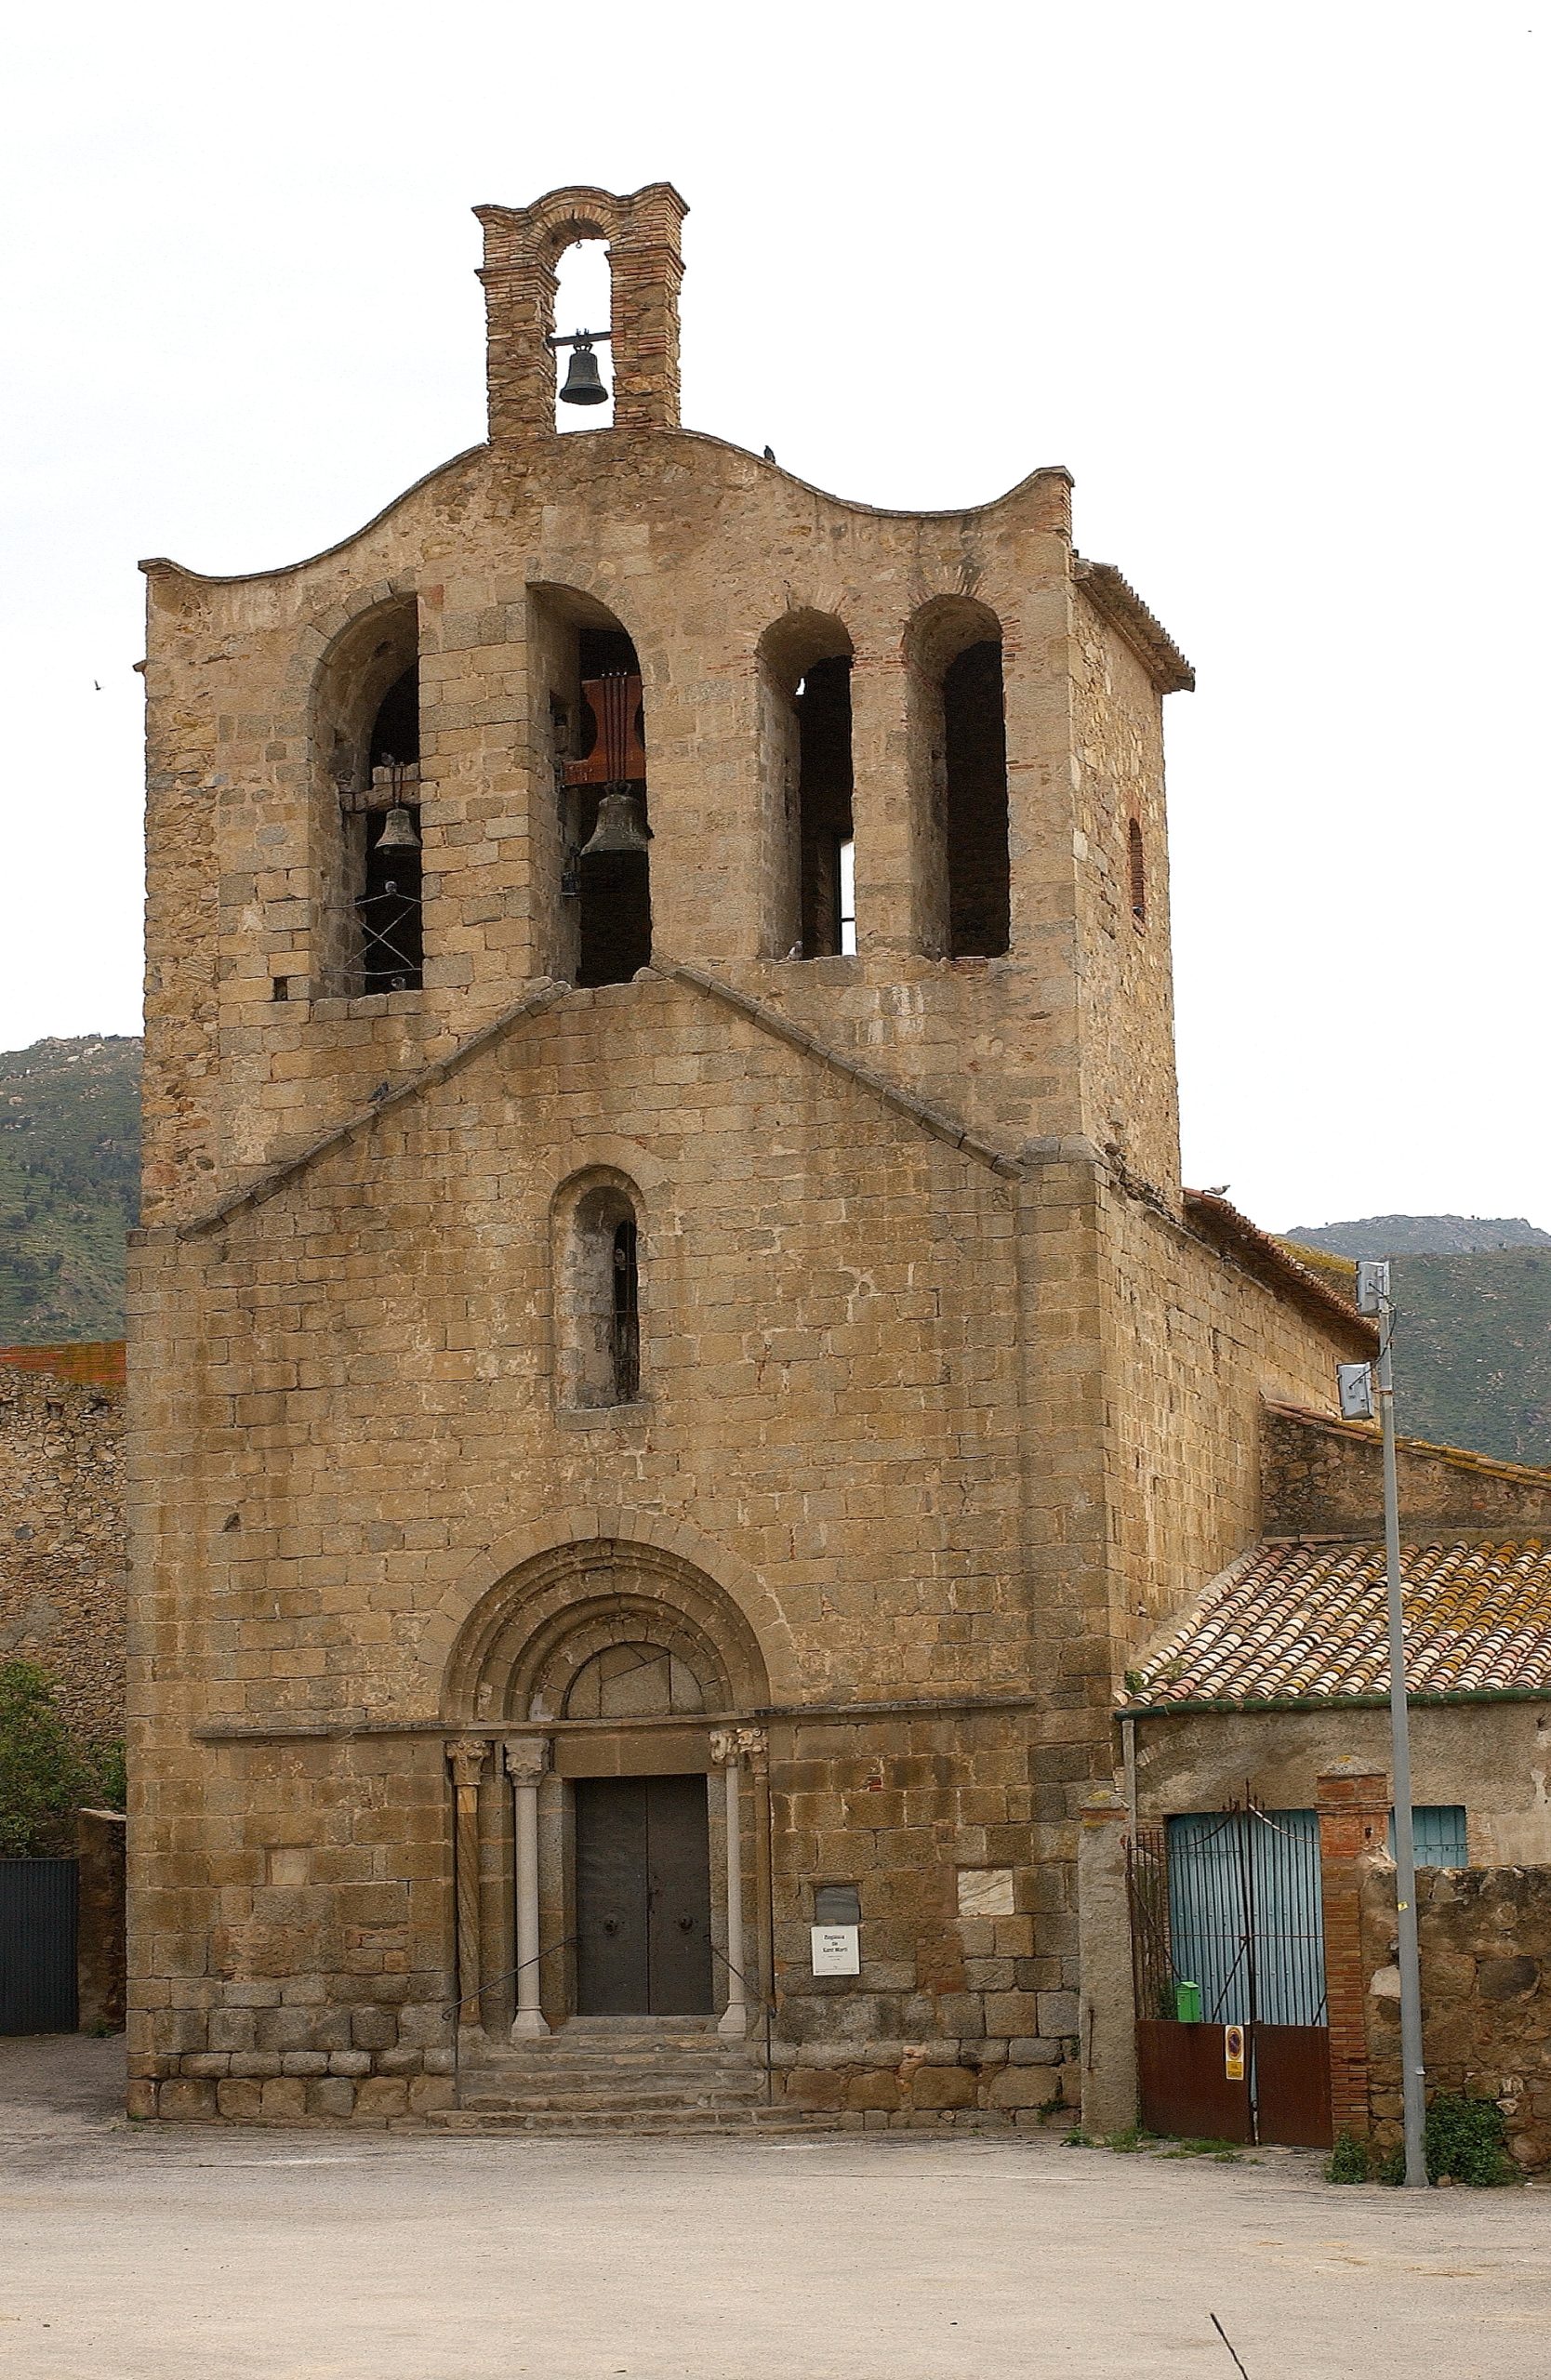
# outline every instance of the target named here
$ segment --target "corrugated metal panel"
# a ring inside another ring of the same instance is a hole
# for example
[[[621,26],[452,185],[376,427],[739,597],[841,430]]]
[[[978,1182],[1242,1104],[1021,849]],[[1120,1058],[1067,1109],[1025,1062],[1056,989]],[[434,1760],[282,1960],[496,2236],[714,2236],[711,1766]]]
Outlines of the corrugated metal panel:
[[[1466,1808],[1463,1805],[1412,1805],[1412,1821],[1415,1865],[1419,1868],[1455,1868],[1468,1865]],[[1388,1848],[1391,1858],[1395,1856],[1396,1835],[1394,1811],[1388,1820]]]
[[[1266,1811],[1251,1808],[1170,1819],[1168,1832],[1170,1929],[1174,1974],[1201,1985],[1203,2017],[1210,2022],[1307,2026],[1325,2022],[1322,1922],[1317,1814],[1312,1810]]]
[[[77,2020],[76,1982],[77,1868],[74,1858],[0,1859],[0,2035],[74,2030]]]

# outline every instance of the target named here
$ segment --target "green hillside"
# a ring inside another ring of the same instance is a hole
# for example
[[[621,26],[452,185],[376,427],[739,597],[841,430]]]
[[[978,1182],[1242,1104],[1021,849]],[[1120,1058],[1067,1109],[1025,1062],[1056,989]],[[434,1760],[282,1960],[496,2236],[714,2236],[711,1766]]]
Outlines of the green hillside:
[[[140,1041],[132,1037],[46,1039],[20,1052],[0,1053],[0,1344],[117,1338],[124,1333],[125,1233],[135,1222],[138,1191]]]
[[[1551,1466],[1551,1249],[1530,1246],[1460,1254],[1410,1254],[1394,1260],[1393,1283],[1398,1316],[1395,1344],[1397,1424],[1409,1435],[1538,1466]]]
[[[1353,1291],[1353,1254],[1390,1255],[1398,1319],[1395,1343],[1397,1422],[1403,1434],[1542,1467],[1551,1466],[1551,1235],[1521,1220],[1389,1215],[1288,1234],[1282,1243],[1347,1297]]]

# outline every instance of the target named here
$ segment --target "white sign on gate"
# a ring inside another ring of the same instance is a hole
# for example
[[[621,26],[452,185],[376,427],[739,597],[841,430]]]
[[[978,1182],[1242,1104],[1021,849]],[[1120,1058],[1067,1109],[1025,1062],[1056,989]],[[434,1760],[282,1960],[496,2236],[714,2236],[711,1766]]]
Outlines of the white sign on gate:
[[[854,1925],[815,1925],[810,1928],[812,1970],[815,1975],[857,1975],[859,1971],[859,1926]]]

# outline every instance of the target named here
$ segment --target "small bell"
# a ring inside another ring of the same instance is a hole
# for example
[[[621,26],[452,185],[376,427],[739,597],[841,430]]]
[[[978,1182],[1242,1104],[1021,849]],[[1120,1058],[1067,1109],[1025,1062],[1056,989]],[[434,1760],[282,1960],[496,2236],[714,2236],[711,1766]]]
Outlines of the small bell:
[[[570,404],[591,405],[606,403],[609,391],[603,381],[590,340],[579,337],[571,348],[566,377],[559,392],[560,401]]]
[[[417,851],[420,848],[420,839],[413,814],[407,807],[396,805],[388,811],[376,848],[379,850],[395,850]]]
[[[639,796],[625,787],[614,787],[603,792],[593,834],[579,854],[583,858],[622,854],[645,854],[650,838]]]

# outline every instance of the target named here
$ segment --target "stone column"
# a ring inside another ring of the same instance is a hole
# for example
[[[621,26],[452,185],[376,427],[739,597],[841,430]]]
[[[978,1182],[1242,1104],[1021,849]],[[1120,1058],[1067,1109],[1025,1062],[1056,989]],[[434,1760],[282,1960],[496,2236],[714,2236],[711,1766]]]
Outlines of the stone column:
[[[1082,2125],[1089,2134],[1107,2135],[1125,2130],[1137,2120],[1138,2082],[1129,1902],[1126,1882],[1125,1832],[1128,1812],[1122,1796],[1110,1788],[1094,1788],[1081,1805],[1078,1851],[1078,1911],[1080,1974],[1080,2064]]]
[[[1371,2126],[1366,2019],[1366,1988],[1361,1948],[1361,1885],[1363,1855],[1385,1848],[1389,1804],[1388,1777],[1349,1757],[1319,1773],[1317,1780],[1332,2131],[1366,2138]]]
[[[513,1786],[514,1810],[516,1950],[516,2013],[510,2031],[512,2042],[548,2035],[550,2030],[541,2010],[542,1970],[539,1964],[538,1787],[550,1760],[548,1739],[524,1737],[506,1740],[504,1760]]]
[[[482,1738],[450,1739],[444,1747],[455,1782],[455,1885],[457,1914],[458,2021],[463,2028],[482,2030],[480,1936],[481,1893],[478,1803],[479,1786],[488,1747]]]
[[[863,954],[912,952],[918,945],[916,882],[918,867],[916,807],[900,799],[907,757],[907,676],[902,656],[897,650],[858,652],[852,672],[853,791],[857,949]]]
[[[718,2029],[721,2033],[741,2039],[748,2034],[748,2003],[741,1835],[741,1775],[744,1757],[762,1739],[757,1729],[715,1729],[710,1736],[710,1756],[714,1768],[723,1773],[725,1807],[728,2001]]]
[[[768,2001],[774,2001],[774,1948],[769,1926],[772,1884],[768,1741],[767,1731],[754,1726],[737,1729],[742,1755],[748,1765],[753,1788],[754,1858],[756,1911],[755,1919],[755,1951],[751,1969],[761,1993]]]

